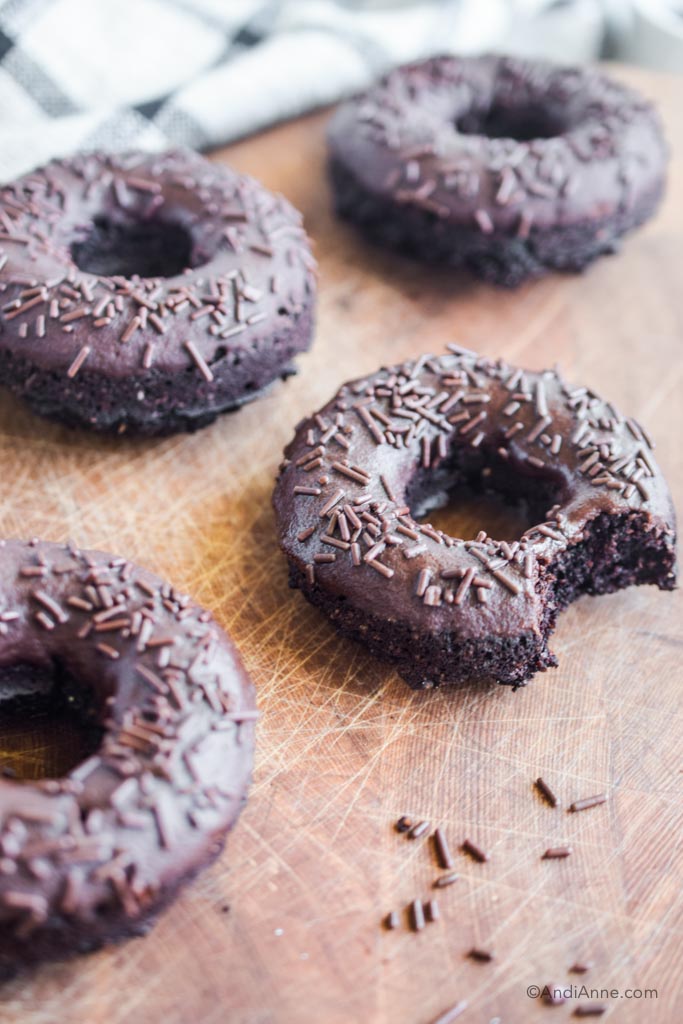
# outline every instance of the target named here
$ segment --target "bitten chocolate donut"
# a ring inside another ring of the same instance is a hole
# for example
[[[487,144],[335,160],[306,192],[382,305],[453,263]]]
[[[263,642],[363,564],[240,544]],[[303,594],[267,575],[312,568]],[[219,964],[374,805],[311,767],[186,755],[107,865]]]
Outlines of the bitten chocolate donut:
[[[220,414],[257,397],[273,380],[293,373],[291,358],[311,345],[315,288],[314,263],[298,211],[255,181],[186,150],[160,154],[80,155],[51,163],[0,189],[0,369],[3,384],[26,401],[35,412],[67,424],[108,431],[160,434],[203,427]]]
[[[659,119],[653,107],[633,91],[595,71],[487,55],[475,58],[438,57],[396,69],[367,93],[341,107],[332,120],[329,134],[330,166],[339,214],[360,226],[371,238],[428,262],[467,267],[479,277],[510,287],[550,269],[579,271],[601,254],[614,251],[621,236],[653,215],[663,192],[667,152]]]
[[[667,485],[652,456],[652,444],[643,428],[586,388],[567,385],[555,371],[529,372],[453,347],[450,355],[424,356],[345,385],[315,416],[302,422],[287,449],[273,498],[282,549],[290,562],[290,583],[327,614],[340,632],[365,643],[375,655],[390,660],[411,687],[422,688],[484,676],[516,686],[557,662],[547,645],[559,612],[581,594],[603,594],[634,584],[652,583],[667,591],[675,586],[675,518]],[[482,532],[473,540],[456,539],[417,519],[459,487],[496,492],[509,502],[525,502],[534,525],[515,542],[499,542]]]
[[[255,711],[253,689],[232,643],[206,611],[144,569],[102,552],[85,552],[51,543],[7,541],[0,546],[0,702],[34,700],[37,695],[76,707],[93,735],[93,754],[62,778],[30,782],[0,778],[0,974],[11,974],[19,966],[89,950],[147,929],[156,914],[199,869],[217,855],[244,802],[251,773]]]

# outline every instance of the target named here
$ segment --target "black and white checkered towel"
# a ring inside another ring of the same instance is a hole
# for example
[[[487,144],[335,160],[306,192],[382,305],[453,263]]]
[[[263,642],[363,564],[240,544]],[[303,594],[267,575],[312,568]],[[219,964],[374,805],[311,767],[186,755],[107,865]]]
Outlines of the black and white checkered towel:
[[[78,149],[162,148],[173,143],[204,150],[360,89],[390,65],[438,51],[469,52],[506,45],[513,31],[528,41],[527,24],[552,23],[551,15],[559,6],[554,0],[435,0],[410,3],[401,0],[273,0],[0,0],[0,179],[6,180],[54,156]],[[587,31],[599,0],[564,0],[558,8],[569,8],[574,26],[578,16],[588,14]],[[554,33],[566,55],[567,33],[556,25]]]

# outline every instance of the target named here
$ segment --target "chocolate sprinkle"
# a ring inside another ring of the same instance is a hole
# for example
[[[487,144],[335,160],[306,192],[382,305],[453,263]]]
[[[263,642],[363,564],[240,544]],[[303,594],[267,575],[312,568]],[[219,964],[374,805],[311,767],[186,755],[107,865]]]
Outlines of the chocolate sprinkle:
[[[551,983],[543,986],[542,995],[542,999],[545,1005],[550,1006],[557,1006],[562,1005],[567,1001],[563,994],[563,986],[556,983]]]
[[[451,870],[454,866],[454,860],[446,837],[442,829],[439,826],[434,833],[434,843],[438,861],[440,867],[446,870]]]
[[[67,370],[67,377],[74,378],[78,373],[91,351],[91,347],[85,344],[80,350]]]
[[[445,888],[455,883],[459,879],[460,875],[454,871],[447,874],[440,876],[434,881],[433,886],[436,888]]]
[[[440,910],[438,902],[434,897],[424,903],[424,910],[426,918],[429,922],[436,923],[440,918]]]
[[[413,930],[418,931],[424,930],[425,924],[424,908],[421,900],[415,898],[410,906],[410,913]]]
[[[557,798],[546,782],[540,777],[536,779],[535,785],[549,805],[553,808],[557,806],[558,802]]]
[[[493,954],[489,951],[474,947],[467,953],[468,957],[478,962],[487,963],[493,961]]]
[[[602,804],[606,802],[607,798],[607,794],[601,794],[586,798],[573,802],[570,806],[569,810],[572,812],[576,812],[594,807]]]
[[[481,863],[487,862],[489,859],[487,854],[476,844],[469,839],[465,839],[462,845],[462,850],[475,860]]]

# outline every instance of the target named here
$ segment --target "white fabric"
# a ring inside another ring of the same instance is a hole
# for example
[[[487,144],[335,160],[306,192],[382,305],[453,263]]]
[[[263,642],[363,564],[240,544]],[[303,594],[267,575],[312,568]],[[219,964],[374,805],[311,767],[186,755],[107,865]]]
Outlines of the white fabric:
[[[157,148],[177,144],[206,149],[362,89],[389,66],[436,52],[471,52],[508,49],[529,54],[548,52],[569,62],[596,56],[602,33],[601,0],[424,0],[415,3],[339,0],[19,0],[0,0],[0,180],[6,180],[52,157],[81,148]]]

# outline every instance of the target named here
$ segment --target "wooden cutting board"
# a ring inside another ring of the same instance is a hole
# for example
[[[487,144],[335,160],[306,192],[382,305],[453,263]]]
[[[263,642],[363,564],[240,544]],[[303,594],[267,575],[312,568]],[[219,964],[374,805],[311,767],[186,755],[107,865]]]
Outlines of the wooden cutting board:
[[[282,192],[303,211],[321,266],[319,322],[314,350],[299,360],[300,374],[260,401],[198,434],[154,441],[106,440],[49,426],[5,398],[0,407],[1,533],[74,540],[138,559],[198,598],[234,636],[258,688],[263,713],[252,797],[220,860],[180,897],[149,937],[87,958],[48,967],[1,990],[0,1019],[31,1024],[66,1022],[97,1024],[375,1024],[426,1024],[459,999],[469,1000],[464,1022],[517,1024],[568,1019],[575,1004],[546,1009],[526,995],[527,986],[572,980],[567,969],[578,959],[595,963],[589,974],[573,980],[600,989],[655,988],[657,1000],[609,999],[611,1019],[621,1022],[673,1022],[681,1019],[681,690],[683,642],[682,597],[646,588],[579,602],[562,617],[553,644],[561,664],[519,692],[473,683],[461,689],[414,694],[387,667],[335,634],[328,622],[287,586],[287,572],[275,539],[270,496],[280,453],[300,417],[319,406],[345,379],[456,341],[538,370],[559,361],[569,380],[589,384],[648,426],[680,507],[683,494],[683,128],[680,79],[620,72],[660,103],[674,152],[667,199],[658,219],[582,276],[553,276],[509,294],[374,251],[332,218],[323,167],[325,114],[307,117],[215,154]],[[429,842],[400,837],[391,826],[404,812],[443,824],[455,848],[468,835],[490,852],[490,862],[482,865],[456,853],[461,879],[441,894],[442,920],[419,933],[381,930],[381,916],[429,893],[438,871]],[[540,774],[557,790],[563,806],[553,811],[536,796],[532,783]],[[572,799],[607,791],[608,804],[579,814],[566,813]],[[566,861],[541,861],[545,847],[566,844],[575,850]],[[491,964],[474,963],[464,956],[474,944],[495,951]],[[453,529],[473,530],[473,508],[452,512]],[[26,738],[27,757],[44,741]]]

